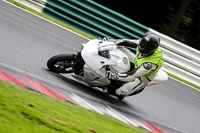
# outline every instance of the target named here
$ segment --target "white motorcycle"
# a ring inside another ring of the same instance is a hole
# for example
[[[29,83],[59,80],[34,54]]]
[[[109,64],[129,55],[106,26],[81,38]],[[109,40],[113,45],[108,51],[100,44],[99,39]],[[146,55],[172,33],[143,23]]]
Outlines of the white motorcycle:
[[[85,83],[91,87],[97,87],[102,89],[108,93],[109,94],[117,96],[119,100],[122,100],[123,98],[115,94],[115,91],[125,83],[121,81],[119,81],[111,80],[106,77],[106,72],[108,71],[117,72],[115,73],[122,72],[127,72],[131,69],[131,65],[128,56],[120,50],[120,47],[116,46],[114,40],[113,40],[105,38],[103,39],[97,39],[91,40],[84,44],[82,44],[82,48],[81,52],[76,52],[73,54],[63,54],[54,56],[49,59],[47,63],[47,67],[48,67],[50,71],[57,73],[73,73],[77,76],[82,78]]]

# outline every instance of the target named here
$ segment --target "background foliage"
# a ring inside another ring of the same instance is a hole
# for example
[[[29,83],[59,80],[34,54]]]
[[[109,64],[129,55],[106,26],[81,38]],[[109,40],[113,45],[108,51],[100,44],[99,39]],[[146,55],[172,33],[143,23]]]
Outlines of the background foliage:
[[[199,17],[200,11],[200,0],[156,0],[152,1],[144,0],[108,0],[104,1],[100,0],[94,0],[94,1],[122,14],[144,25],[160,32],[169,36],[190,46],[199,50],[200,50],[200,46],[199,42],[200,38],[200,21]]]

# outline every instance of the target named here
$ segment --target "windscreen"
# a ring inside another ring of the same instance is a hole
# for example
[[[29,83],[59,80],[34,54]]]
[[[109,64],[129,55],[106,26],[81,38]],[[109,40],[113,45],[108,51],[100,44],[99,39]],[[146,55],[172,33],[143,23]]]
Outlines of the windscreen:
[[[116,49],[116,45],[104,45],[106,46],[102,46],[98,48],[98,55],[99,55],[105,58],[110,59],[111,58],[110,51],[115,50]]]

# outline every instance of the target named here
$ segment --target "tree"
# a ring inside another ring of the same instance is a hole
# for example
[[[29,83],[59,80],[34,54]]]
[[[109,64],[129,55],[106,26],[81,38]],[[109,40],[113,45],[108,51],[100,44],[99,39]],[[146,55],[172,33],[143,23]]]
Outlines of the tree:
[[[176,31],[177,30],[179,25],[181,22],[182,18],[186,11],[188,7],[192,0],[182,0],[178,9],[173,20],[173,22],[172,20],[169,27],[168,34],[169,36],[174,37],[174,35]]]
[[[93,0],[105,6],[126,16],[144,25],[160,32],[169,36],[190,46],[199,50],[200,50],[200,46],[199,42],[200,38],[200,27],[199,23],[200,23],[199,17],[200,11],[200,0],[156,0],[152,1],[148,0],[109,0],[105,1],[101,0]]]

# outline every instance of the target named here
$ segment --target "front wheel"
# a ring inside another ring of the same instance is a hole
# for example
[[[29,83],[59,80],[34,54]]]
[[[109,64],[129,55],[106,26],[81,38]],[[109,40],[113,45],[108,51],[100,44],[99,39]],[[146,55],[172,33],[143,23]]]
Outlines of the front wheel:
[[[73,54],[60,54],[62,55],[57,55],[50,58],[47,62],[47,66],[50,71],[58,73],[72,73],[74,72],[72,67],[75,65],[75,61],[74,56]]]

